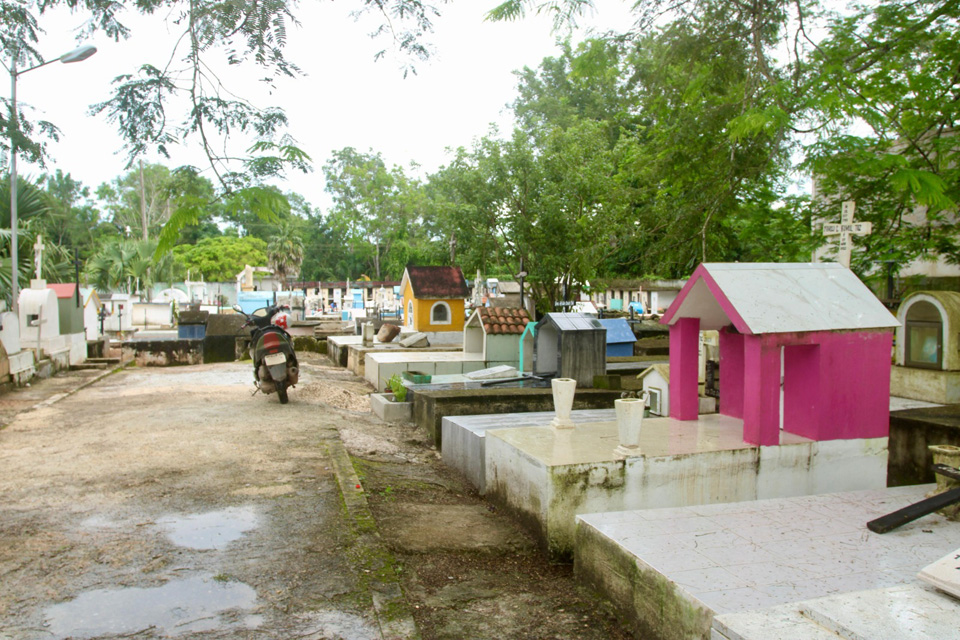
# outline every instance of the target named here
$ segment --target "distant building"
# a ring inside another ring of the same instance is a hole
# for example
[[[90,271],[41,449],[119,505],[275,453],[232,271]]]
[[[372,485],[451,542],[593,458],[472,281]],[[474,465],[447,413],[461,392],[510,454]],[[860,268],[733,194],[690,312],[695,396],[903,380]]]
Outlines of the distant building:
[[[403,301],[404,317],[404,326],[419,332],[439,334],[454,333],[458,334],[452,342],[460,342],[465,321],[465,300],[470,294],[460,267],[436,266],[419,267],[410,265],[405,269],[400,288]]]

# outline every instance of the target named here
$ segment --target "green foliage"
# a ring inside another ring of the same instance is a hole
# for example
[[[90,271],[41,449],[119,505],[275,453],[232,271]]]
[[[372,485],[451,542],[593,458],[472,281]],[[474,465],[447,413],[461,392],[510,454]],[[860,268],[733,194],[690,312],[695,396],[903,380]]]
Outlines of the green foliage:
[[[956,204],[960,199],[960,152],[954,129],[960,110],[956,97],[960,88],[960,6],[955,2],[923,0],[916,2],[887,1],[878,5],[860,5],[852,15],[833,21],[829,36],[812,55],[813,74],[807,94],[809,110],[820,124],[816,140],[808,146],[804,167],[818,177],[818,192],[834,196],[813,203],[812,212],[834,222],[841,200],[854,199],[857,203],[857,220],[873,222],[873,234],[854,241],[862,250],[854,252],[853,268],[865,274],[887,261],[897,268],[914,259],[935,259],[938,254],[958,262]],[[852,122],[862,123],[854,135],[847,125]]]
[[[34,275],[33,248],[37,235],[45,233],[44,223],[50,211],[52,201],[45,192],[23,176],[18,176],[17,187],[18,237],[17,247],[18,253],[18,286],[22,289]],[[10,306],[12,266],[11,241],[12,236],[11,223],[11,199],[9,174],[0,181],[0,262],[0,293]],[[60,281],[66,273],[73,273],[66,263],[70,257],[55,245],[51,246],[48,238],[45,243],[48,248],[44,255],[43,274],[52,281]]]
[[[387,384],[390,388],[396,402],[405,402],[408,390],[403,384],[403,380],[399,374],[394,374],[387,382]]]
[[[153,283],[169,273],[171,266],[169,257],[159,261],[154,261],[155,242],[126,239],[114,239],[102,245],[94,256],[86,263],[84,276],[100,292],[120,291],[132,294],[141,291],[149,291]]]
[[[416,246],[419,234],[423,228],[421,186],[407,177],[399,166],[388,169],[380,153],[363,153],[348,147],[334,152],[332,159],[325,164],[326,189],[333,197],[334,205],[327,219],[332,231],[344,239],[352,249],[367,258],[368,276],[381,281],[386,275],[398,279],[409,258],[410,248]]]
[[[241,238],[225,236],[201,239],[196,245],[180,245],[174,248],[173,255],[183,270],[189,271],[192,279],[202,278],[207,281],[218,282],[232,281],[239,272],[248,264],[252,266],[267,266],[267,244],[258,238],[248,237]]]
[[[289,277],[298,273],[300,265],[303,261],[304,253],[303,241],[299,233],[290,222],[281,222],[277,228],[276,234],[271,238],[267,248],[267,255],[268,263],[280,281],[285,283]]]

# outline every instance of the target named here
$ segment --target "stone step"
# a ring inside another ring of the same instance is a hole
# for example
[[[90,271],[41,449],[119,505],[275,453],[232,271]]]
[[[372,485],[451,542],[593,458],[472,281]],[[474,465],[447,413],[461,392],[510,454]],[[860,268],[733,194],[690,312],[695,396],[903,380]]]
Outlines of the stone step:
[[[100,362],[87,362],[70,365],[70,371],[93,370],[105,370],[110,367],[110,363]]]

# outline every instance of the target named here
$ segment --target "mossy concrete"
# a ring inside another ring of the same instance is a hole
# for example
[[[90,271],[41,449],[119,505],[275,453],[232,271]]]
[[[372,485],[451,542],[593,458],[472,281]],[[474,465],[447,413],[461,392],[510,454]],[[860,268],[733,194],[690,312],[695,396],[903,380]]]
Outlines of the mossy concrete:
[[[323,339],[318,339],[311,336],[292,336],[295,351],[300,352],[310,352],[322,354],[327,354],[327,341]]]
[[[442,446],[442,419],[447,416],[550,411],[554,410],[551,388],[483,388],[477,389],[436,390],[415,391],[413,395],[413,418],[415,423],[426,430],[435,446],[440,450]],[[574,401],[573,410],[613,408],[615,400],[621,398],[620,390],[578,389]]]
[[[691,597],[684,594],[676,585],[651,567],[643,564],[610,539],[592,528],[577,522],[574,572],[581,583],[605,596],[613,605],[621,619],[637,638],[648,640],[709,640],[713,616],[708,609]]]
[[[122,344],[122,361],[134,361],[137,366],[172,366],[198,364],[203,363],[204,354],[203,341],[198,339],[131,341]]]

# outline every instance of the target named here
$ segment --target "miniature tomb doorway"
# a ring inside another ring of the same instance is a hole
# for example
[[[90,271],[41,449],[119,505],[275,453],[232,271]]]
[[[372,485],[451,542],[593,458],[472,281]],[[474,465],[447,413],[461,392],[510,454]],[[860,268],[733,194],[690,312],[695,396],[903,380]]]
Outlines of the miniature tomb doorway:
[[[904,364],[911,367],[941,369],[943,362],[943,320],[939,310],[932,303],[921,300],[910,306],[906,314],[905,330],[906,334]]]

